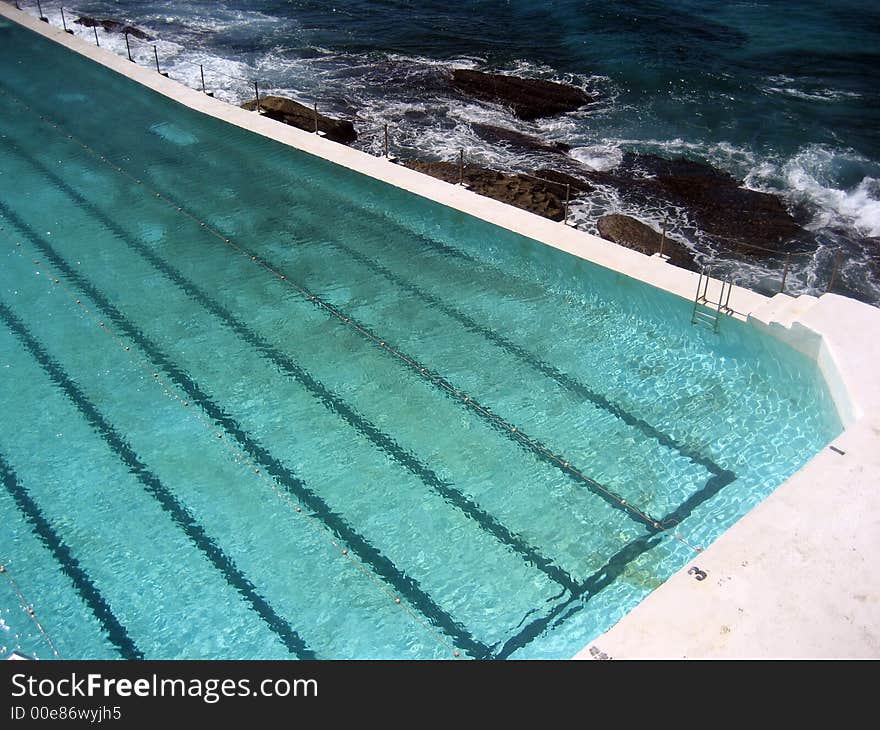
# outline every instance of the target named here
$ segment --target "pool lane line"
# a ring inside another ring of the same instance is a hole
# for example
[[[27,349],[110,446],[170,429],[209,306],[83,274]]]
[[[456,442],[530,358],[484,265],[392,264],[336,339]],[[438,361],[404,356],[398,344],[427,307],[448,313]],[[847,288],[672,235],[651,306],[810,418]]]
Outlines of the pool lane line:
[[[154,370],[154,365],[142,355],[133,354],[129,345],[109,327],[60,280],[54,278],[53,283],[59,286],[76,306],[107,334],[128,354],[132,364],[141,368],[158,384],[163,388],[163,394],[189,410],[188,414],[219,439],[217,443],[221,444],[230,455],[234,462],[242,462],[259,478],[266,483],[274,494],[294,510],[296,514],[306,520],[304,524],[314,532],[322,541],[327,540],[354,567],[401,608],[436,641],[450,651],[457,658],[460,653],[420,615],[416,613],[399,599],[394,593],[358,560],[351,556],[346,548],[338,543],[326,526],[319,527],[314,519],[292,500],[288,491],[282,490],[272,478],[267,477],[248,455],[241,452],[227,440],[222,440],[222,433],[216,433],[216,424],[208,420],[199,408],[190,408],[190,403],[178,394],[171,383],[166,382],[161,374]],[[5,229],[0,225],[0,232],[6,233]],[[15,245],[20,248],[20,242]]]
[[[549,464],[557,468],[573,480],[582,484],[613,508],[621,511],[635,521],[653,531],[665,529],[658,520],[571,465],[568,460],[554,453],[464,393],[459,391],[441,376],[430,371],[414,359],[395,348],[363,326],[299,284],[290,280],[263,260],[232,241],[161,193],[150,189],[141,181],[87,145],[71,135],[65,135],[116,171],[143,187],[164,203],[189,218],[210,234],[298,292],[315,306],[325,311],[341,323],[356,331],[406,365],[425,380],[450,397],[477,413],[507,437],[533,451]],[[36,114],[40,119],[57,130],[61,127],[42,115]]]
[[[654,438],[662,445],[667,447],[702,467],[709,473],[709,477],[702,487],[687,497],[684,502],[671,512],[653,522],[654,529],[669,530],[691,514],[696,507],[715,495],[723,488],[736,479],[735,473],[718,465],[694,451],[684,451],[668,436],[657,430],[656,435],[644,434],[650,438]],[[491,413],[489,409],[476,406],[500,424],[502,432],[507,429],[515,433],[517,429]],[[680,535],[675,533],[669,534],[698,553],[702,551],[701,547],[691,544]],[[544,452],[547,457],[558,462],[562,457],[555,455],[535,440],[536,447]],[[632,421],[624,417],[625,412],[621,408],[616,415],[630,425],[637,425],[632,422],[640,420],[632,416]],[[584,480],[594,481],[588,476],[573,469]],[[613,496],[619,499],[624,506],[628,502],[612,492]],[[655,520],[648,513],[642,512],[647,519]],[[654,428],[645,422],[641,421],[649,430]],[[608,401],[609,405],[619,408]],[[332,242],[331,245],[343,245]],[[523,435],[524,440],[530,440]],[[564,461],[563,466],[569,466]],[[443,387],[449,388],[448,384]]]
[[[504,434],[530,446],[547,461],[585,484],[614,508],[621,509],[650,530],[664,530],[680,542],[697,552],[702,552],[702,547],[692,544],[679,534],[671,532],[671,528],[681,520],[675,518],[684,514],[677,509],[672,516],[656,519],[570,465],[566,460],[550,451],[483,407],[471,401],[471,405],[498,428]],[[164,203],[185,215],[218,238],[245,255],[249,253],[226,238],[207,224],[160,193],[155,191],[156,197],[162,199]],[[93,156],[98,158],[124,176],[141,185],[140,180],[108,160],[86,144],[68,134],[68,138],[73,140]],[[363,327],[355,323],[353,327],[393,354],[409,362],[412,368],[418,367],[418,363],[390,347]],[[733,480],[732,472],[724,472],[723,476],[711,479],[700,493],[708,498],[719,490],[707,488],[719,484],[723,486]],[[343,317],[334,308],[295,283],[288,282],[326,310],[334,314],[348,324],[350,319]],[[469,397],[457,392],[453,387],[438,376],[429,373],[429,379],[442,386],[445,391],[468,405]],[[253,255],[251,259],[280,279],[285,281],[285,276]],[[45,123],[57,130],[61,130],[61,126],[41,115],[36,115]],[[35,114],[25,102],[19,100],[19,104]],[[425,374],[427,369],[419,367],[420,373]],[[43,168],[49,176],[53,175],[48,169]]]
[[[363,570],[394,602],[405,610],[419,623],[432,631],[436,640],[444,644],[458,657],[458,650],[439,633],[437,628],[476,658],[483,658],[489,654],[489,647],[472,636],[467,629],[448,614],[423,590],[415,579],[407,575],[347,523],[298,477],[241,428],[238,423],[209,397],[197,383],[171,361],[160,348],[129,322],[109,300],[86,279],[75,270],[13,212],[0,201],[0,212],[22,231],[30,242],[68,279],[89,296],[103,313],[128,338],[143,350],[156,367],[164,371],[181,391],[187,394],[188,400],[179,399],[184,406],[197,405],[207,413],[211,419],[236,441],[253,462],[262,466],[253,472],[262,478],[270,477],[283,487],[284,491],[298,500],[296,511],[302,513],[302,505],[334,535],[347,544],[363,563],[370,565],[372,572]],[[357,565],[346,547],[340,547],[341,554]],[[415,611],[399,600],[404,596]],[[158,379],[160,373],[153,371],[154,379]]]
[[[617,579],[634,560],[660,544],[662,534],[648,534],[635,539],[609,558],[603,566],[582,582],[579,588],[567,601],[556,606],[544,616],[534,620],[505,642],[501,648],[493,652],[493,659],[507,659],[516,651],[525,647],[541,635],[548,628],[555,629],[578,612],[586,607],[588,602]]]
[[[725,470],[706,456],[676,440],[589,387],[572,376],[545,362],[533,353],[494,330],[474,320],[471,316],[396,274],[376,261],[347,245],[337,241],[329,240],[326,242],[378,273],[399,287],[411,293],[459,322],[466,328],[501,348],[557,384],[590,402],[595,406],[610,413],[630,427],[640,431],[647,437],[699,465],[712,474],[721,475]],[[429,247],[438,248],[444,253],[455,252],[467,260],[476,261],[463,252],[421,235],[417,235]],[[62,127],[47,117],[39,114],[11,92],[0,92],[9,95],[19,104],[57,130],[61,131]],[[101,160],[121,173],[133,177],[101,155]],[[367,209],[363,209],[364,213],[374,219],[387,218]],[[90,152],[96,154],[88,145],[68,136]],[[180,212],[186,212],[166,195],[168,201]],[[198,217],[186,211],[194,221],[202,222]],[[341,199],[328,189],[327,194]],[[287,201],[293,200],[288,196],[284,196]]]
[[[91,611],[103,628],[107,638],[123,659],[143,659],[144,655],[129,635],[126,629],[114,614],[111,607],[67,544],[62,539],[19,478],[5,455],[0,451],[0,480],[40,542],[48,549],[66,577],[71,581],[76,592]],[[60,657],[53,643],[48,640],[56,656]]]
[[[736,480],[737,476],[732,470],[722,470],[717,474],[713,475],[700,490],[690,495],[676,508],[660,519],[661,524],[667,529],[671,529],[686,519],[701,505],[716,495],[724,488]],[[702,551],[701,547],[692,545],[679,535],[672,532],[670,534],[684,544],[698,552]]]
[[[234,563],[210,537],[192,515],[137,455],[131,447],[79,388],[57,361],[52,358],[21,321],[4,303],[0,301],[0,318],[30,354],[57,388],[62,391],[115,455],[184,532],[189,539],[248,603],[291,653],[301,659],[313,659],[317,657],[285,619],[279,616]]]
[[[27,600],[11,573],[6,563],[0,562],[0,574],[4,575],[17,598],[21,607],[28,615],[34,625],[42,637],[49,647],[56,659],[62,659],[56,645],[38,618],[33,604],[27,601]],[[16,644],[21,648],[20,642]],[[33,657],[36,658],[36,652]],[[8,630],[8,626],[4,627]]]
[[[31,621],[49,647],[56,659],[62,659],[56,645],[37,616],[34,604],[29,602],[20,588],[17,582],[13,577],[6,563],[0,561],[0,572],[6,579],[16,596],[21,607],[28,615]],[[21,649],[20,636],[16,635],[16,643]],[[5,659],[20,659],[21,657],[10,656]],[[9,626],[5,624],[4,629],[9,630]],[[32,654],[36,660],[36,651]],[[2,460],[2,455],[0,455],[0,460]],[[4,653],[6,648],[4,645]]]
[[[379,274],[403,290],[408,291],[428,304],[435,307],[451,318],[456,320],[467,329],[481,336],[571,392],[614,416],[632,428],[641,432],[644,436],[677,453],[715,475],[722,473],[723,469],[708,457],[676,441],[672,436],[668,435],[568,374],[545,362],[533,353],[494,330],[478,322],[461,310],[400,276],[369,256],[339,241],[325,239],[321,242],[335,248]]]
[[[196,284],[184,276],[149,248],[133,238],[110,219],[93,203],[77,192],[45,166],[5,140],[0,139],[0,144],[15,149],[16,153],[54,183],[57,187],[170,281],[225,325],[232,332],[251,347],[262,357],[274,364],[286,376],[296,381],[326,408],[347,423],[377,448],[413,474],[428,488],[456,508],[499,542],[511,548],[530,565],[567,590],[574,590],[577,582],[570,574],[510,529],[461,491],[456,489],[369,420],[290,357],[279,350],[214,300]]]
[[[559,385],[619,419],[648,438],[677,453],[715,475],[721,474],[726,471],[707,456],[675,439],[591,388],[571,375],[560,370],[502,334],[479,322],[465,312],[396,273],[369,256],[340,241],[322,237],[319,243],[326,243],[379,274],[398,287],[436,308],[468,329],[509,353],[533,369]],[[412,236],[424,241],[423,246],[437,249],[446,254],[455,253],[469,262],[479,264],[483,263],[452,247],[420,234]],[[363,208],[358,210],[377,222],[387,218],[369,209]],[[322,195],[330,196],[341,203],[346,201],[324,185]],[[315,225],[300,225],[295,233],[300,234],[304,228],[308,231],[318,231]],[[162,193],[180,213],[185,210],[166,193]],[[302,204],[285,193],[282,200],[292,205]],[[62,126],[44,118],[43,122],[60,130]],[[193,213],[186,212],[193,220],[201,223],[201,219]],[[272,269],[280,271],[281,267],[267,261]],[[108,163],[118,171],[127,174],[122,168]],[[294,243],[299,247],[303,245],[299,240]]]

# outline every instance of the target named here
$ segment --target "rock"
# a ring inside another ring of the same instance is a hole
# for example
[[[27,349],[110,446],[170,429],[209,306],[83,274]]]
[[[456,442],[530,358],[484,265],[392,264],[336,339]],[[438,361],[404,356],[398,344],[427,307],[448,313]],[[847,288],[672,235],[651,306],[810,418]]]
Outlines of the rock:
[[[311,132],[315,132],[315,113],[313,109],[287,98],[268,95],[260,98],[260,107],[264,115],[298,128]],[[357,134],[352,123],[346,120],[339,120],[318,113],[318,129],[325,134],[327,139],[344,144],[349,144],[357,140]],[[255,99],[244,103],[240,107],[253,111],[257,109],[257,103]]]
[[[564,154],[570,150],[570,146],[560,142],[547,142],[539,138],[501,127],[476,123],[472,123],[472,130],[482,139],[494,144],[501,143],[516,148],[533,151]]]
[[[529,120],[575,110],[596,100],[596,96],[588,94],[579,88],[564,84],[542,80],[487,73],[466,69],[455,69],[452,75],[452,85],[460,91],[476,98],[509,106],[520,119]]]
[[[561,221],[563,217],[563,205],[557,194],[550,185],[523,175],[502,173],[494,170],[467,165],[464,170],[464,181],[472,191],[501,201],[532,212],[552,220]],[[408,160],[402,163],[407,167],[454,184],[459,183],[460,171],[458,163]]]
[[[711,235],[736,239],[742,242],[779,250],[782,244],[797,235],[802,230],[777,196],[744,188],[740,181],[727,173],[704,164],[682,159],[669,161],[653,157],[649,160],[655,170],[658,188],[673,202],[681,202],[693,213],[698,226]],[[752,255],[763,256],[762,252],[753,250]]]
[[[153,38],[143,31],[126,23],[112,19],[97,19],[86,16],[82,16],[72,21],[85,27],[101,27],[107,32],[118,32],[129,35],[144,40],[153,40]]]
[[[568,184],[571,197],[590,192],[594,189],[591,184],[584,180],[565,173],[550,169],[542,168],[532,172],[536,176],[556,183],[563,189],[562,194],[564,197],[564,188]]]
[[[648,255],[652,255],[660,252],[662,235],[649,226],[629,216],[618,214],[609,214],[599,218],[597,222],[599,232],[602,237],[619,244]],[[668,257],[669,262],[680,267],[692,270],[698,270],[693,255],[684,245],[667,237],[663,246],[663,254]]]
[[[789,250],[792,240],[807,234],[789,212],[778,196],[744,188],[741,182],[728,173],[703,163],[680,158],[670,160],[651,155],[627,153],[619,167],[605,172],[584,170],[583,176],[592,182],[615,186],[635,204],[656,204],[659,198],[670,206],[684,208],[697,226],[728,248],[737,248],[741,254],[762,258]],[[749,245],[769,250],[752,249]]]

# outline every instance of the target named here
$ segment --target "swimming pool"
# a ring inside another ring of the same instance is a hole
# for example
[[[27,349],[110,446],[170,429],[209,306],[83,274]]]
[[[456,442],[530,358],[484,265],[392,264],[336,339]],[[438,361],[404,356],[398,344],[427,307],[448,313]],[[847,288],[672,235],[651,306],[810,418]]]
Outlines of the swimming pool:
[[[0,438],[1,559],[63,657],[234,658],[557,658],[570,656],[615,621],[773,490],[842,429],[815,363],[736,320],[724,320],[719,334],[690,326],[690,303],[502,229],[184,108],[37,36],[0,20],[0,256],[0,396],[5,416]],[[1,582],[5,645],[43,658],[52,654],[8,582]]]

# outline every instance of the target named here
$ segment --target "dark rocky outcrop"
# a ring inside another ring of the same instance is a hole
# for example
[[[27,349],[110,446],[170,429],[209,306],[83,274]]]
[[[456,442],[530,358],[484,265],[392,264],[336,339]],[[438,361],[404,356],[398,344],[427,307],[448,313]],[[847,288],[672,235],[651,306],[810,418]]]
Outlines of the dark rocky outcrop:
[[[592,185],[584,180],[565,173],[550,169],[544,168],[533,171],[533,175],[558,184],[564,193],[565,186],[569,185],[569,191],[571,198],[589,192],[593,190]]]
[[[303,130],[311,132],[315,132],[315,113],[313,109],[287,98],[269,95],[260,99],[260,107],[264,115]],[[318,129],[330,140],[344,144],[349,144],[357,140],[357,134],[352,123],[346,120],[338,120],[318,113]],[[241,107],[253,111],[257,109],[256,99],[243,103]]]
[[[501,143],[513,148],[532,151],[565,154],[571,149],[569,145],[559,142],[547,142],[539,138],[516,131],[492,125],[473,123],[472,128],[477,135],[482,139],[493,144]]]
[[[662,235],[649,226],[629,216],[618,214],[610,214],[599,217],[597,224],[600,235],[609,240],[648,255],[652,255],[660,252]],[[663,245],[663,254],[667,256],[670,263],[687,269],[698,270],[694,258],[690,251],[682,244],[667,237]]]
[[[529,211],[553,220],[561,221],[563,217],[563,204],[553,186],[523,175],[502,173],[491,169],[467,165],[464,169],[464,182],[473,191]],[[409,160],[402,162],[405,166],[451,183],[458,183],[460,178],[460,166],[456,163]]]
[[[139,29],[123,22],[112,19],[97,19],[86,16],[82,16],[74,20],[74,23],[87,27],[100,27],[109,32],[117,32],[130,35],[130,36],[144,40],[154,40],[151,36]]]
[[[736,247],[744,254],[760,257],[789,250],[792,240],[805,232],[789,212],[779,197],[745,188],[740,181],[728,173],[703,163],[681,158],[671,160],[655,156],[626,153],[620,166],[611,171],[583,171],[583,176],[592,182],[615,186],[635,204],[663,202],[686,210],[694,223],[703,231],[717,238],[726,247]],[[758,246],[770,250],[749,249],[747,245]]]
[[[596,97],[585,92],[579,88],[564,84],[537,79],[523,78],[507,75],[493,74],[467,69],[455,69],[451,81],[454,87],[463,93],[476,98],[509,106],[520,119],[529,120],[575,110],[591,102],[596,101]]]

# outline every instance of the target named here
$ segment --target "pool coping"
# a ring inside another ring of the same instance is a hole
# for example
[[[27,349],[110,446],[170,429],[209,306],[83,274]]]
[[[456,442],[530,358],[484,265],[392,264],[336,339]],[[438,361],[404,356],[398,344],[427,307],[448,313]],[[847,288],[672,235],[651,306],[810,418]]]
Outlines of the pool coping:
[[[826,381],[846,430],[782,485],[602,635],[577,654],[574,658],[711,658],[880,657],[880,574],[872,557],[880,550],[880,378],[875,374],[880,355],[880,309],[839,295],[767,297],[734,285],[729,299],[735,316],[815,359]],[[460,211],[693,302],[698,274],[501,202],[215,99],[50,25],[11,5],[0,4],[0,15],[44,36],[185,106]],[[710,298],[720,295],[721,282],[710,281]]]

